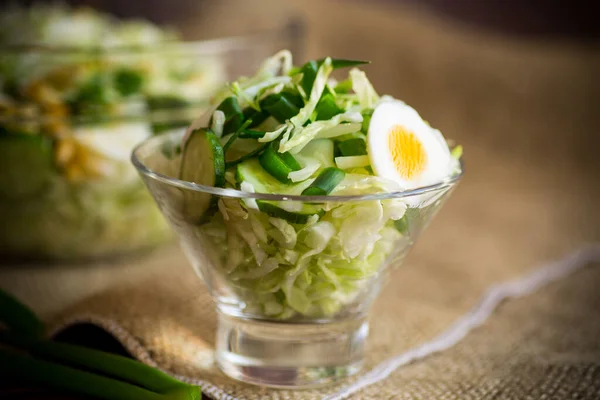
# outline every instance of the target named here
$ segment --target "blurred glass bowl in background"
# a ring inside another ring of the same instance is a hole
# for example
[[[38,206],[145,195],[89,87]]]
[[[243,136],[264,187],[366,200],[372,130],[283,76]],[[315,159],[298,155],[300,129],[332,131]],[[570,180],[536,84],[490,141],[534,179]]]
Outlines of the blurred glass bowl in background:
[[[88,9],[81,11],[34,7],[28,10],[18,9],[22,20],[30,23],[40,20],[40,10],[46,10],[39,25],[17,36],[11,30],[20,30],[14,18],[0,29],[0,222],[0,255],[6,259],[76,260],[120,255],[153,247],[172,238],[167,225],[130,164],[129,157],[134,145],[150,136],[183,129],[206,110],[211,93],[231,78],[253,71],[265,57],[282,48],[294,47],[295,31],[291,25],[279,29],[241,37],[191,42],[178,41],[172,33],[145,22],[120,22]],[[28,33],[36,29],[36,38]]]

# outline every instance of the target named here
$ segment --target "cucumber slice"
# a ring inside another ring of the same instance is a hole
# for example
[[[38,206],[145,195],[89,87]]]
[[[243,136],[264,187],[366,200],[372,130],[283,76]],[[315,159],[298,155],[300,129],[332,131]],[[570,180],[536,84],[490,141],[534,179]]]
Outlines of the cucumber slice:
[[[252,158],[244,161],[237,165],[236,174],[236,180],[239,182],[245,181],[249,183],[253,186],[256,193],[282,194],[295,195],[300,195],[304,189],[308,187],[312,181],[311,179],[295,184],[284,184],[279,181],[262,168],[262,166],[256,158]]]
[[[310,142],[300,151],[299,155],[303,157],[310,158],[314,159],[320,162],[321,166],[325,168],[328,167],[334,167],[334,142],[330,139],[318,139]]]
[[[324,215],[325,211],[317,205],[307,204],[301,204],[298,210],[291,211],[284,208],[287,205],[283,202],[257,200],[256,202],[259,209],[261,211],[272,217],[283,219],[291,223],[298,224],[306,224],[311,216],[316,215],[320,217]]]
[[[223,149],[216,135],[209,129],[197,129],[190,134],[185,143],[183,149],[181,166],[179,175],[181,180],[212,187],[222,187],[225,183],[225,165]],[[184,200],[183,211],[186,218],[194,223],[204,223],[215,213],[217,198],[211,194],[187,190],[184,193]]]
[[[34,195],[41,192],[48,184],[54,170],[52,156],[52,144],[50,139],[40,136],[8,133],[0,136],[0,197],[16,199]]]

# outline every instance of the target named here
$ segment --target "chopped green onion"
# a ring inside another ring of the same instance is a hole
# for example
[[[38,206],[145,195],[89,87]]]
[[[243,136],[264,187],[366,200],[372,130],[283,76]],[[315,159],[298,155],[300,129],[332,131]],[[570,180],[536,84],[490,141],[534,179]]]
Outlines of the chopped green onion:
[[[337,145],[339,149],[341,156],[354,156],[367,155],[366,144],[364,139],[360,138],[349,139],[338,143]]]
[[[360,114],[363,116],[363,120],[361,128],[362,133],[368,134],[369,127],[372,115],[374,110],[372,109],[368,109],[364,111]]]
[[[273,116],[278,122],[282,123],[296,115],[297,115],[300,109],[295,105],[285,93],[279,93],[279,94],[268,96],[262,104],[260,105]]]
[[[301,169],[302,169],[302,167],[290,152],[285,152],[283,153],[279,153],[279,155],[286,165],[293,171],[297,171]]]
[[[237,98],[233,96],[231,96],[222,101],[220,105],[216,109],[223,112],[225,116],[225,122],[223,130],[223,136],[233,132],[237,132],[240,128],[244,119],[244,115],[239,105]]]
[[[266,110],[264,110],[258,111],[250,107],[249,107],[244,110],[243,114],[245,119],[250,119],[254,122],[248,127],[252,128],[257,126],[263,123],[270,115]]]
[[[282,183],[292,183],[288,177],[289,173],[301,169],[301,167],[291,154],[287,153],[278,153],[276,149],[277,143],[271,142],[269,146],[265,150],[259,157],[259,162],[263,169]]]
[[[400,233],[405,234],[407,233],[409,229],[409,225],[408,220],[406,212],[403,217],[393,222],[395,227]]]
[[[272,217],[279,218],[291,223],[300,224],[306,224],[311,216],[315,215],[324,216],[324,210],[320,207],[308,204],[302,204],[302,209],[297,212],[288,211],[283,208],[279,207],[271,202],[260,200],[256,200],[259,210]]]
[[[324,169],[319,175],[311,184],[311,185],[302,192],[302,195],[313,196],[323,196],[327,195],[343,180],[345,176],[345,172],[340,169],[334,167],[330,167]]]
[[[250,139],[256,139],[264,137],[264,136],[266,132],[247,129],[245,129],[238,134],[239,138]]]
[[[304,92],[307,97],[310,95],[317,73],[319,67],[316,61],[313,60],[306,63],[300,70],[303,75],[302,79],[301,86]]]
[[[332,93],[324,93],[318,103],[315,109],[315,116],[314,120],[328,120],[332,118],[336,115],[340,114],[345,111],[338,106],[335,101],[335,95]]]
[[[317,74],[318,69],[323,63],[326,60],[324,59],[314,60],[310,61],[303,65],[300,71],[303,75],[301,86],[307,96],[309,96]],[[331,65],[333,69],[336,69],[350,67],[370,63],[367,61],[352,60],[338,59],[331,59]]]

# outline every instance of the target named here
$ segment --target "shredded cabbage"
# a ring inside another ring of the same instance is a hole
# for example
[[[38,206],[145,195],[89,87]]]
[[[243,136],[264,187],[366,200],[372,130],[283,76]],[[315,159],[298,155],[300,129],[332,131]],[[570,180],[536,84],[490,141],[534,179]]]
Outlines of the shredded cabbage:
[[[350,78],[352,81],[352,87],[355,93],[357,94],[359,103],[362,108],[373,108],[378,101],[379,101],[379,97],[366,75],[364,71],[354,68],[350,72]]]
[[[220,139],[223,133],[223,128],[225,121],[225,114],[220,110],[215,110],[212,115],[212,121],[211,128],[215,135]]]
[[[297,161],[298,161],[303,165],[302,169],[297,171],[293,171],[288,174],[288,178],[293,182],[300,182],[310,178],[318,171],[321,166],[321,162],[315,159],[308,157],[296,156]]]
[[[316,121],[303,128],[303,126],[295,130],[294,136],[290,139],[285,141],[282,139],[279,149],[280,152],[290,152],[295,154],[301,151],[308,143],[317,138],[329,138],[355,132],[360,130],[360,124],[363,120],[361,113],[350,112],[337,115],[331,119],[322,121]],[[345,129],[335,129],[340,127]],[[350,122],[346,124],[343,123]]]
[[[328,77],[334,68],[331,65],[331,58],[326,58],[322,65],[319,68],[309,97],[303,108],[283,126],[272,132],[268,132],[263,138],[259,139],[260,142],[269,142],[274,140],[283,134],[283,137],[280,143],[280,147],[279,151],[283,152],[288,150],[282,150],[282,146],[289,140],[289,138],[294,136],[298,130],[301,130],[303,125],[307,122],[314,111],[326,85]]]

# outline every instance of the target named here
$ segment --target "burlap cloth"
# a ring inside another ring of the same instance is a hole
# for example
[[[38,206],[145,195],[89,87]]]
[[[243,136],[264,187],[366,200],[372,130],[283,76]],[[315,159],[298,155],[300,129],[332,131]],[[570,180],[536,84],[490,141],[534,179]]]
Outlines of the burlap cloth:
[[[465,145],[467,172],[462,183],[422,237],[402,267],[398,268],[373,308],[365,372],[386,359],[432,339],[472,308],[489,286],[519,278],[545,262],[557,259],[586,243],[600,240],[598,204],[599,186],[599,81],[600,53],[597,46],[512,38],[459,25],[422,12],[384,6],[367,9],[354,2],[317,2],[294,2],[308,21],[308,54],[372,59],[370,71],[376,86],[413,104],[434,125]],[[352,395],[352,399],[600,399],[600,276],[600,262],[591,262],[588,266],[525,297],[503,303],[486,322],[451,349],[397,369],[389,377]],[[340,390],[341,386],[310,391],[263,390],[235,382],[221,375],[212,364],[215,321],[214,308],[201,283],[177,248],[166,248],[139,259],[127,260],[118,265],[41,268],[6,268],[0,271],[0,286],[14,292],[47,318],[54,329],[75,321],[90,320],[112,331],[134,355],[173,373],[210,382],[212,397],[247,399],[318,399]]]

